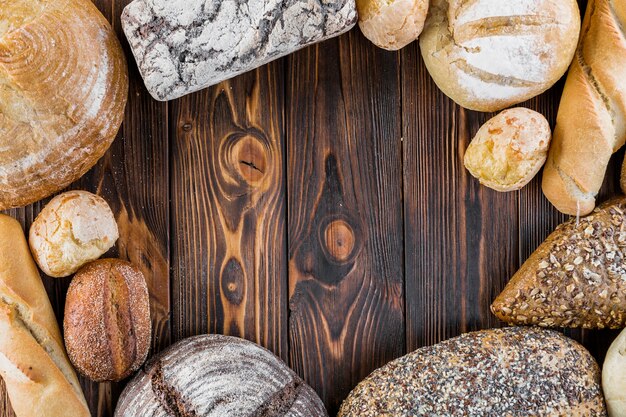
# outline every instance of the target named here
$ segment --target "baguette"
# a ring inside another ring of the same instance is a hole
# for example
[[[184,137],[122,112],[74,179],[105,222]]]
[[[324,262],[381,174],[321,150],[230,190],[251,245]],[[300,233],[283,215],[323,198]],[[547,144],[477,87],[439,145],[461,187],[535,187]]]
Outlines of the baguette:
[[[4,215],[0,215],[0,374],[5,381],[9,398],[17,417],[89,417],[90,413],[75,373],[68,360],[54,313],[34,262],[30,254],[22,228],[16,220]]]
[[[544,170],[542,187],[545,195],[559,211],[572,215],[586,215],[594,209],[596,196],[602,184],[610,156],[623,145],[626,139],[626,84],[623,79],[626,72],[626,38],[624,31],[626,24],[626,2],[622,0],[589,0],[577,51],[570,68],[559,107],[553,141]]]

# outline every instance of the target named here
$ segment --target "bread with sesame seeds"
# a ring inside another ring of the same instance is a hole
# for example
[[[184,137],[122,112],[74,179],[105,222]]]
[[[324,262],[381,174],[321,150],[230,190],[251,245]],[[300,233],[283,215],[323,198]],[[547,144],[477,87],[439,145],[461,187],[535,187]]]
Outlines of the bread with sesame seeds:
[[[467,333],[432,346],[419,349],[376,370],[355,388],[341,406],[338,417],[358,417],[481,416],[563,416],[598,417],[607,415],[600,385],[600,370],[594,359],[584,347],[559,333],[534,327],[514,327]]]
[[[626,198],[622,196],[608,201],[594,210],[591,215],[579,219],[573,218],[557,227],[521,267],[491,306],[491,310],[500,320],[517,325],[537,325],[547,327],[626,328]]]
[[[151,340],[151,330],[149,296],[147,285],[141,270],[128,262],[117,259],[102,259],[90,263],[80,269],[73,279],[67,293],[64,320],[65,342],[70,360],[81,374],[95,381],[119,381],[129,376],[143,364],[147,357]]]

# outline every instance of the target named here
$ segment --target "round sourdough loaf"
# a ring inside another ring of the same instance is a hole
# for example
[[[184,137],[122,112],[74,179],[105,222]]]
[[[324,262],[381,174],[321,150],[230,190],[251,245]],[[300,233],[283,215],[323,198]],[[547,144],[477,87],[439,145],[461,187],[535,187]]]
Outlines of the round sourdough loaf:
[[[128,79],[126,63],[120,44],[107,21],[90,0],[11,0],[0,5],[0,209],[22,206],[43,198],[67,186],[89,170],[109,147],[121,124],[128,91]]]
[[[477,111],[497,111],[535,96],[550,88],[566,71],[575,53],[580,27],[580,14],[576,0],[432,0],[429,13],[420,41],[422,56],[430,74],[440,89],[461,106]]]
[[[428,0],[356,0],[359,18],[359,26],[364,35],[378,47],[389,50],[397,50],[416,40],[422,31],[428,10]]]
[[[557,332],[535,328],[514,327],[468,333],[429,347],[425,347],[398,359],[375,371],[357,386],[342,404],[338,417],[359,417],[472,416],[561,416],[599,417],[607,416],[600,385],[600,370],[594,359],[581,345]]]
[[[152,359],[128,385],[121,396],[115,412],[115,417],[130,417],[149,416],[154,417],[177,416],[218,417],[279,416],[300,417],[323,417],[328,415],[317,394],[278,358],[267,350],[251,342],[233,337],[217,335],[203,335],[182,340]]]

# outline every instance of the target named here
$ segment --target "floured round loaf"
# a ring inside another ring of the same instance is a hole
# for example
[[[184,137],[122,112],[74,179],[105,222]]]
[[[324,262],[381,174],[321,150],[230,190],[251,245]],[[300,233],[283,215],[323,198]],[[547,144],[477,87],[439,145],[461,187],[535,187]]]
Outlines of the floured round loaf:
[[[89,170],[109,147],[121,124],[128,91],[128,79],[126,63],[121,47],[108,22],[89,0],[11,0],[0,5],[0,209],[22,206],[43,198],[67,186]]]
[[[251,342],[234,337],[217,335],[202,335],[182,340],[149,361],[139,373],[128,385],[121,396],[115,412],[115,417],[159,417],[164,416],[225,417],[239,417],[257,416],[322,417],[328,415],[317,394],[277,357],[267,350]]]
[[[581,345],[557,332],[535,328],[514,327],[468,333],[429,347],[425,347],[398,359],[375,371],[357,386],[342,404],[338,417],[350,417],[469,416],[578,416],[582,417],[607,416],[601,389],[599,367],[591,355]]]
[[[483,111],[497,111],[538,95],[552,86],[566,71],[574,55],[580,29],[580,12],[575,0],[433,0],[423,33],[420,38],[422,56],[430,74],[440,89],[457,103],[469,109]]]

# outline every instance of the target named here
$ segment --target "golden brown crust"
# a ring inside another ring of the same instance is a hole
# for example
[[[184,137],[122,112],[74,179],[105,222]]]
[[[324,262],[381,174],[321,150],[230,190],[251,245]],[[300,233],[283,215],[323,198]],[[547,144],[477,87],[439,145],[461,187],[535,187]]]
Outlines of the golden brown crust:
[[[28,0],[15,0],[0,9],[0,209],[22,206],[45,197],[75,181],[94,165],[110,146],[121,124],[128,91],[128,78],[125,58],[118,40],[107,21],[89,0],[46,0],[35,2]]]
[[[420,50],[426,66],[433,79],[442,91],[460,105],[469,109],[481,111],[497,111],[535,96],[550,88],[566,71],[575,52],[580,26],[580,15],[577,3],[573,0],[508,1],[498,2],[482,0],[433,0],[430,4],[430,11],[420,38]]]
[[[64,321],[65,339],[69,357],[80,373],[95,381],[118,381],[125,378],[140,367],[147,357],[151,338],[151,330],[148,289],[144,277],[140,270],[128,262],[116,259],[102,259],[88,264],[79,270],[69,287],[66,300]]]
[[[598,207],[591,215],[579,219],[573,218],[559,226],[539,247],[522,266],[491,306],[492,311],[499,319],[511,324],[526,325],[530,324],[548,327],[617,328],[626,327],[626,197],[620,197]]]
[[[602,184],[610,157],[626,141],[626,86],[623,81],[626,70],[626,40],[623,29],[626,24],[626,2],[610,0],[593,0],[588,3],[578,48],[570,68],[559,107],[552,145],[543,175],[543,192],[559,211],[571,215],[591,213],[595,205],[595,198]]]
[[[89,417],[89,411],[78,381],[66,355],[56,319],[38,272],[30,254],[23,232],[19,223],[8,216],[0,215],[0,373],[5,381],[8,394],[16,414],[20,417]]]

